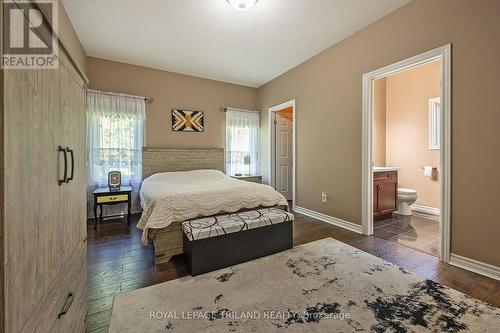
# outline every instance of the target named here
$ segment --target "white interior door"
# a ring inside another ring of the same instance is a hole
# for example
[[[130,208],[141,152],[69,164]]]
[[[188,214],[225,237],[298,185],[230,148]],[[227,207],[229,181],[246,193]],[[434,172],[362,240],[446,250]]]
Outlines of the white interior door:
[[[292,195],[293,191],[292,186],[292,165],[293,161],[292,154],[292,145],[293,117],[292,112],[284,112],[288,110],[284,110],[282,111],[276,112],[276,119],[275,123],[276,127],[276,139],[275,154],[276,152],[275,161],[275,178],[276,190],[283,194],[287,200],[292,200]]]

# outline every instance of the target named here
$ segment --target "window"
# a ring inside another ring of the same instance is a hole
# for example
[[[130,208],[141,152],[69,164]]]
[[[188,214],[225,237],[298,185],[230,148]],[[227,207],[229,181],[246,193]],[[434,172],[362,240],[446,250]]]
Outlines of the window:
[[[122,175],[122,185],[139,185],[142,179],[142,162],[143,128],[145,116],[145,103],[143,99],[122,95],[102,93],[90,91],[87,98],[88,118],[88,141],[89,185],[95,186],[107,186],[107,176],[109,171],[120,171]]]
[[[231,109],[227,109],[226,114],[226,173],[230,175],[242,174],[243,175],[259,175],[260,151],[259,128],[259,120],[260,116],[259,112],[251,111],[246,111]]]
[[[440,136],[441,122],[440,101],[440,97],[438,97],[429,99],[429,150],[436,150],[440,149]]]

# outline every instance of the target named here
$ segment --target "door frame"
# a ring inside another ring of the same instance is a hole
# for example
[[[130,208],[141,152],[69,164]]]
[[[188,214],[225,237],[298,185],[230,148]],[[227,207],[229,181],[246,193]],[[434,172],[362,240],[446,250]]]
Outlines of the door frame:
[[[275,112],[291,107],[292,107],[292,153],[292,209],[295,209],[296,203],[296,103],[294,99],[288,101],[274,106],[269,108],[268,111],[269,137],[269,175],[270,185],[275,188],[275,169],[276,165],[275,160],[275,136],[272,136],[273,132],[275,116]]]
[[[451,43],[429,51],[364,74],[362,78],[362,225],[363,235],[373,235],[373,208],[372,137],[373,107],[373,81],[417,66],[437,60],[441,60],[441,110],[440,175],[440,195],[441,199],[440,216],[440,259],[445,262],[449,262],[450,256],[451,176]]]

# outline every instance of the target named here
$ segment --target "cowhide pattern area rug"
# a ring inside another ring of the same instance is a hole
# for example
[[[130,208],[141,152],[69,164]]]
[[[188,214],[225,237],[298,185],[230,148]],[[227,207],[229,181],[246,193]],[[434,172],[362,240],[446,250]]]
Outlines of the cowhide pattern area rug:
[[[195,277],[187,277],[117,295],[114,300],[109,332],[281,332],[498,332],[500,328],[500,309],[488,305],[474,298],[409,272],[383,260],[331,238],[302,245],[287,251],[242,264]]]

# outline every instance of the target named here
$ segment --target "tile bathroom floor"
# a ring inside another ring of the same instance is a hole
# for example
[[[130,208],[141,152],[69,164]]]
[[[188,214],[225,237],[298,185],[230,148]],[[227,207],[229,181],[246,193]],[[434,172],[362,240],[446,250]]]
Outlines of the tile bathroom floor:
[[[440,241],[439,228],[439,222],[421,217],[417,216],[403,216],[394,214],[392,217],[377,221],[374,222],[374,235],[381,238],[436,256],[439,256],[439,245]]]

